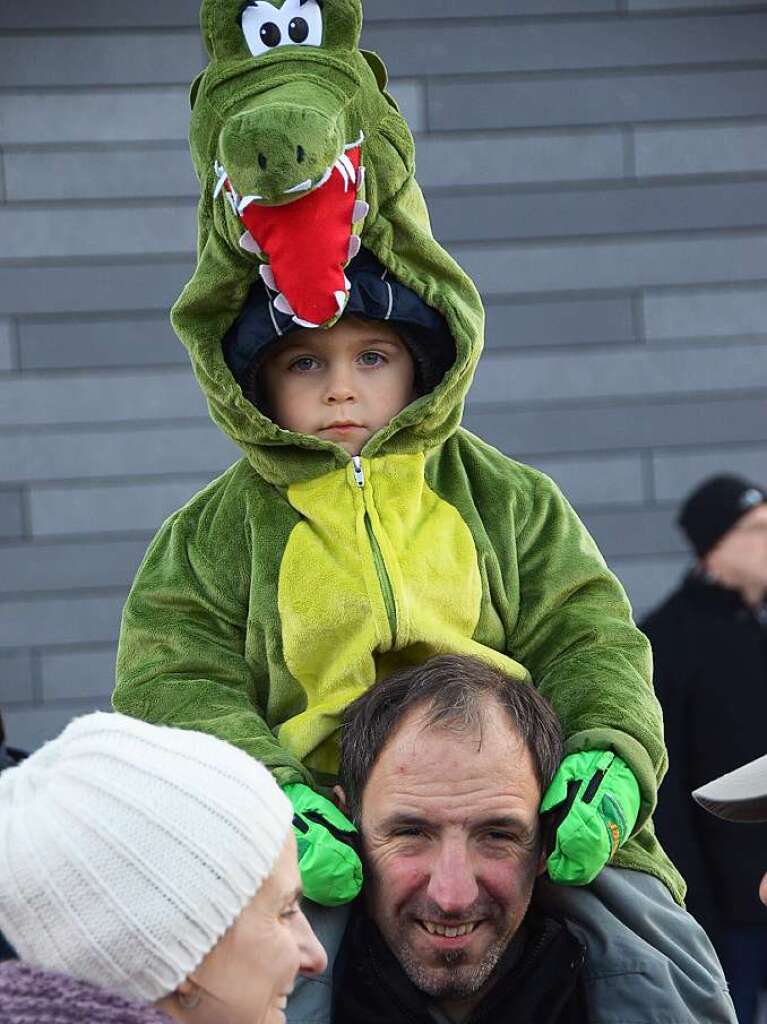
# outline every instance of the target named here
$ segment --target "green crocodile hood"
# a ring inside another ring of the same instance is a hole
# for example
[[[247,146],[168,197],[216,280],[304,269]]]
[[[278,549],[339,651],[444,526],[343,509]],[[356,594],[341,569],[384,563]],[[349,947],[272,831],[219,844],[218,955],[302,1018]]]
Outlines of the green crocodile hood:
[[[439,445],[457,428],[482,345],[485,315],[473,282],[433,238],[423,197],[414,177],[414,144],[409,128],[386,90],[386,70],[377,55],[358,49],[362,12],[359,0],[255,0],[243,8],[242,0],[204,0],[200,20],[211,63],[191,86],[190,148],[202,191],[198,211],[198,259],[196,271],[171,312],[174,328],[187,349],[214,422],[237,444],[260,475],[281,486],[346,465],[350,457],[336,444],[282,430],[246,399],[225,360],[222,344],[259,277],[276,291],[288,315],[299,305],[335,295],[337,304],[317,317],[319,331],[335,322],[349,298],[343,269],[363,244],[386,270],[444,318],[455,344],[456,361],[433,390],[413,402],[365,444],[363,455],[423,452]],[[327,246],[314,243],[327,235]],[[306,245],[305,230],[314,231]]]

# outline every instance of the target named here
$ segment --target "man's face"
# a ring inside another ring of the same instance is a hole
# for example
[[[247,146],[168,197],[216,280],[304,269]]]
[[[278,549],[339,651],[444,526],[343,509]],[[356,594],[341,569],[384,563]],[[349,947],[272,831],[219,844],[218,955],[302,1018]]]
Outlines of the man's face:
[[[366,862],[366,893],[372,918],[415,986],[443,1002],[475,1001],[482,997],[484,985],[526,914],[536,876],[543,868],[538,811],[541,794],[529,752],[500,707],[489,701],[481,729],[462,730],[425,724],[423,709],[414,709],[403,721],[376,761],[363,793],[361,820]]]
[[[327,330],[302,329],[291,334],[266,360],[262,372],[270,415],[282,428],[338,443],[352,456],[358,455],[367,440],[414,399],[414,366],[410,353],[391,326],[385,323],[343,318]]]
[[[751,591],[757,598],[767,590],[767,504],[762,504],[743,515],[718,543],[706,557],[705,563],[708,570],[719,583],[731,589]]]

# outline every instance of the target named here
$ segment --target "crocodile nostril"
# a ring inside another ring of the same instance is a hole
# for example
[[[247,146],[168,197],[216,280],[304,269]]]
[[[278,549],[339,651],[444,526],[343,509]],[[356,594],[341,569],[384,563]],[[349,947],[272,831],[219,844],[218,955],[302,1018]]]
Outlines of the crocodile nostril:
[[[267,158],[264,154],[260,153],[258,155],[258,161],[259,167],[263,170],[265,170],[267,166]]]
[[[302,163],[305,158],[305,152],[302,146],[298,145],[296,149],[296,158],[298,163]]]

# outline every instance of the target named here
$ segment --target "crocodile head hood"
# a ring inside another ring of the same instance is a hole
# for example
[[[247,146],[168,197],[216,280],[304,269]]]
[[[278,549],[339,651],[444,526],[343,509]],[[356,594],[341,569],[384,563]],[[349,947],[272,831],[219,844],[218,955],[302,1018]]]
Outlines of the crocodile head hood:
[[[348,304],[352,285],[344,269],[364,245],[393,277],[444,318],[455,344],[456,360],[437,388],[412,403],[366,444],[365,453],[420,451],[439,443],[456,428],[481,347],[484,320],[480,300],[470,280],[432,237],[424,200],[414,178],[414,148],[411,133],[386,89],[386,71],[378,56],[358,49],[362,15],[360,0],[250,0],[204,0],[200,20],[211,63],[192,85],[190,145],[202,192],[198,209],[198,265],[172,312],[173,326],[189,350],[196,375],[206,395],[213,419],[244,451],[258,472],[277,483],[312,476],[344,463],[349,458],[337,445],[281,430],[248,402],[226,363],[221,345],[259,276],[273,295],[273,309],[299,326],[323,328],[332,325]]]

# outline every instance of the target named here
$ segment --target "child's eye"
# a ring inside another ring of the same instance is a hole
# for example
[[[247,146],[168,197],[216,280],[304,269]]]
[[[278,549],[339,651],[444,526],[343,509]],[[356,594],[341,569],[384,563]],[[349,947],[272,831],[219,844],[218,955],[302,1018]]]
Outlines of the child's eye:
[[[365,352],[360,355],[359,360],[364,366],[375,366],[385,362],[385,358],[381,353],[373,351]]]
[[[319,366],[319,362],[316,358],[308,356],[304,356],[296,359],[289,365],[289,370],[299,372],[307,372]]]

